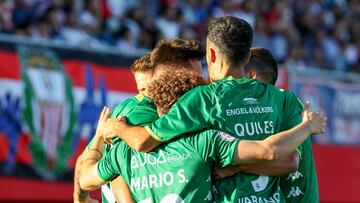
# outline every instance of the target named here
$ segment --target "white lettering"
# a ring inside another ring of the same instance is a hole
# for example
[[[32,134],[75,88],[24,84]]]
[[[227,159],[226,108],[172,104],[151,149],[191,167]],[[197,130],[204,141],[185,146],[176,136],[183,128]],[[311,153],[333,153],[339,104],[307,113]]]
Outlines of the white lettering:
[[[164,173],[155,174],[151,174],[139,177],[131,178],[130,183],[130,188],[132,192],[136,191],[137,190],[141,190],[155,188],[159,188],[165,186],[169,186],[175,183],[184,183],[188,182],[188,181],[185,175],[185,171],[184,169],[180,169],[175,173],[174,174],[168,171]]]
[[[173,183],[173,178],[174,180],[173,175],[171,172],[165,172],[164,175],[164,181],[165,185],[169,186],[170,185]]]
[[[253,122],[237,123],[234,128],[235,132],[238,137],[247,136],[251,136],[265,134],[274,134],[274,122],[272,121],[265,121],[261,122]]]
[[[252,198],[252,202],[254,203],[258,203],[257,198],[257,197],[252,195],[251,198]]]
[[[269,121],[269,125],[271,129],[270,128],[270,133],[273,134],[274,132],[274,130],[273,121]]]
[[[254,114],[258,114],[271,113],[273,112],[273,108],[268,106],[266,107],[262,107],[256,106],[256,107],[238,108],[231,109],[227,109],[225,110],[226,114],[226,116],[235,116],[239,115]]]
[[[280,203],[280,195],[279,193],[275,193],[271,196],[267,197],[261,197],[253,195],[244,197],[240,197],[238,200],[238,203]]]
[[[166,163],[166,161],[163,151],[159,151],[159,155],[160,154],[157,161],[159,165],[160,164]]]
[[[237,123],[235,126],[235,131],[238,136],[244,136],[244,128],[242,124],[241,123]]]
[[[181,179],[177,182],[180,183],[184,183],[186,180],[186,178],[184,174],[184,169],[180,169],[177,173],[180,178]]]
[[[135,189],[138,190],[140,189],[140,178],[132,178],[131,181],[131,191],[134,191]]]
[[[266,134],[269,134],[270,133],[268,123],[270,122],[268,121],[264,121],[264,130]]]
[[[140,167],[144,166],[146,163],[146,161],[149,156],[150,155],[145,153],[143,159],[142,159],[140,154],[138,154],[138,157],[137,155]]]
[[[250,130],[249,123],[246,122],[245,124],[245,128],[247,133],[247,135],[252,136],[253,136],[255,132],[254,129],[254,123],[252,122],[250,122],[251,128],[251,132]]]
[[[148,189],[149,188],[147,178],[148,177],[144,176],[142,178],[142,183],[141,190],[146,189]]]
[[[263,133],[263,129],[261,127],[260,122],[257,122],[257,125],[259,129],[261,134]]]
[[[150,174],[149,177],[149,186],[150,188],[157,187],[158,187],[157,182],[157,176],[152,174]]]
[[[135,155],[133,155],[131,159],[131,167],[132,169],[140,167],[139,166],[139,165]]]

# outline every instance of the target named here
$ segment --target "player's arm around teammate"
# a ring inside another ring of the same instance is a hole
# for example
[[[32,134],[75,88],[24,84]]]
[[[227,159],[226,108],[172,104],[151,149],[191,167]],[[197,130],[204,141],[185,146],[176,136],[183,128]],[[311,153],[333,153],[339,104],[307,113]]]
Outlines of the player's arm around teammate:
[[[241,140],[236,153],[238,154],[237,158],[239,158],[234,161],[239,164],[248,163],[252,163],[251,157],[258,158],[269,161],[280,160],[287,157],[290,154],[311,134],[318,134],[323,133],[325,128],[326,124],[327,117],[318,112],[309,112],[309,105],[305,105],[305,110],[303,114],[303,119],[301,123],[295,127],[289,130],[278,133],[269,137],[262,141],[257,141]],[[257,149],[255,150],[247,150],[249,149]],[[245,159],[246,161],[242,160]]]
[[[90,149],[86,150],[83,156],[82,165],[81,163],[80,170],[79,183],[82,190],[91,191],[96,189],[102,185],[104,185],[106,182],[101,179],[97,174],[97,162],[101,159],[103,155],[104,145],[104,141],[102,137],[102,132],[103,126],[105,122],[110,116],[110,109],[105,106],[100,115],[96,132]],[[132,195],[127,195],[125,196],[121,196],[122,199],[119,200],[122,202],[133,202]],[[124,185],[124,181],[120,179],[121,184],[120,182],[119,186]],[[125,189],[121,188],[117,187],[120,189]],[[129,188],[124,188],[127,189]],[[115,196],[118,197],[120,196]]]

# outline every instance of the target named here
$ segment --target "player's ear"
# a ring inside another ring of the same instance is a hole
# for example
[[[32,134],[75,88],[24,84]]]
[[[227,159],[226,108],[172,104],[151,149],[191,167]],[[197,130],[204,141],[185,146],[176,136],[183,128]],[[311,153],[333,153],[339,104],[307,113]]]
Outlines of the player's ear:
[[[215,63],[216,59],[216,53],[214,49],[212,48],[209,49],[210,53],[210,61],[211,63]]]
[[[250,69],[248,74],[249,76],[249,78],[256,79],[257,78],[257,74],[256,70],[252,69]]]

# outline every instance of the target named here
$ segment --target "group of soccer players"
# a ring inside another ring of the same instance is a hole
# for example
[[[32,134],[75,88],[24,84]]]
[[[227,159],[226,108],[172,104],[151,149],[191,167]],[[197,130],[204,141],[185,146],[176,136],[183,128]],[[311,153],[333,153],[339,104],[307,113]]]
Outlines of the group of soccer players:
[[[74,202],[93,202],[87,192],[102,186],[103,202],[194,202],[237,202],[241,203],[280,202],[318,202],[318,194],[316,174],[309,135],[323,133],[326,123],[326,117],[318,112],[311,112],[307,103],[303,106],[294,94],[277,88],[273,86],[277,78],[277,65],[270,52],[262,48],[250,48],[252,41],[252,29],[246,21],[230,16],[211,19],[209,23],[206,44],[206,59],[208,67],[209,81],[202,79],[200,60],[204,54],[201,44],[194,40],[171,39],[160,41],[152,52],[135,61],[132,68],[140,94],[124,101],[111,112],[106,106],[100,115],[96,134],[79,158],[76,165],[74,182]]]

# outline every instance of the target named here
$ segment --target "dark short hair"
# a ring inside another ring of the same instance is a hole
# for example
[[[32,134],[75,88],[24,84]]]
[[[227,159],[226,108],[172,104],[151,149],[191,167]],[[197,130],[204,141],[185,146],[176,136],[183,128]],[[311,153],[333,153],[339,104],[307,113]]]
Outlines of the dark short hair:
[[[158,42],[158,43],[154,49],[151,54],[151,61],[155,68],[158,64],[169,65],[181,65],[185,63],[185,66],[189,65],[187,64],[190,59],[194,59],[201,60],[204,55],[204,51],[203,47],[200,42],[196,40],[174,39],[166,39]],[[189,67],[184,67],[187,68]]]
[[[244,20],[231,16],[226,16],[224,17],[214,18],[209,21],[208,30],[208,34],[207,39],[215,45],[221,52],[228,61],[231,66],[236,66],[243,65],[246,61],[252,42],[253,36],[253,32],[251,27],[249,23]]]
[[[145,72],[151,70],[153,70],[154,67],[151,62],[150,57],[150,53],[146,53],[146,54],[139,58],[140,59],[135,60],[131,66],[131,69],[133,73],[138,72]]]
[[[277,78],[278,74],[278,70],[277,63],[270,51],[264,48],[251,48],[250,53],[250,58],[247,64],[243,67],[244,75],[250,71],[251,69],[255,69],[261,81],[268,84],[272,84],[275,85]]]

